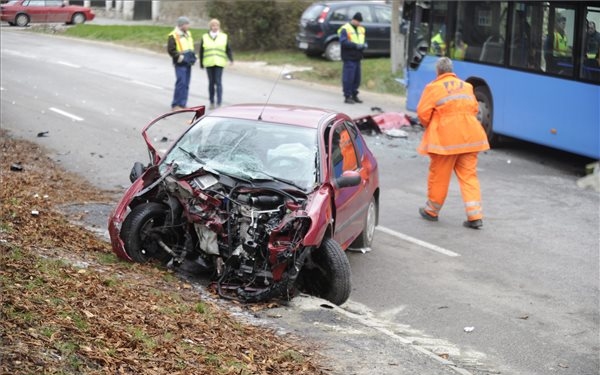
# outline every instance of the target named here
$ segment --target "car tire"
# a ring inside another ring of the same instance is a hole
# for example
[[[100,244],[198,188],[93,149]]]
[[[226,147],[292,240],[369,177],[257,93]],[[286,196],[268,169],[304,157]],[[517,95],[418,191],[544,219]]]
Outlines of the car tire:
[[[340,44],[338,40],[335,40],[328,43],[325,49],[324,55],[327,60],[334,61],[340,61],[341,59],[341,48]]]
[[[312,295],[323,298],[337,305],[343,304],[349,297],[351,290],[351,272],[349,260],[340,245],[334,240],[330,238],[325,238],[318,249],[315,249],[310,255],[310,259],[303,268],[300,275],[300,288]]]
[[[84,14],[82,13],[74,13],[71,19],[71,23],[75,25],[82,24],[86,21],[86,18]]]
[[[478,102],[479,106],[477,117],[484,129],[490,145],[496,145],[498,142],[498,137],[494,134],[493,127],[493,105],[491,93],[488,87],[484,85],[480,85],[475,87],[474,94]]]
[[[15,18],[15,24],[20,27],[24,27],[28,25],[30,21],[30,19],[28,15],[26,14],[18,14]]]
[[[378,207],[377,202],[373,196],[367,208],[365,223],[363,230],[353,243],[351,245],[352,248],[367,248],[371,246],[373,241],[374,236],[375,228],[377,224],[378,211]]]
[[[120,237],[124,244],[124,248],[126,252],[133,261],[140,263],[146,263],[152,259],[156,259],[165,263],[172,257],[162,249],[155,239],[150,233],[151,229],[164,226],[168,216],[169,210],[167,206],[159,203],[150,202],[141,204],[137,206],[128,214],[123,223],[120,233]],[[165,231],[161,236],[161,240],[169,246],[175,245],[177,236],[174,231]]]

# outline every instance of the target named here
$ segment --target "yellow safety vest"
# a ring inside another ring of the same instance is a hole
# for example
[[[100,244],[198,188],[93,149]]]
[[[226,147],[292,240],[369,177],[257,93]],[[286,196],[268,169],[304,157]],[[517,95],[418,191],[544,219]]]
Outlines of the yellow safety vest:
[[[451,42],[450,53],[450,57],[453,59],[460,60],[464,60],[464,59],[468,45],[465,43],[462,44],[462,47],[456,47],[453,42]]]
[[[349,41],[358,44],[365,44],[365,27],[359,26],[355,29],[349,22],[340,27],[337,32],[340,37],[342,30],[346,30]]]
[[[446,52],[446,47],[445,42],[441,34],[442,33],[437,33],[431,40],[430,50],[430,54],[434,54],[434,55],[438,53],[439,52],[435,50],[435,42],[439,45],[441,56],[445,56]]]
[[[173,36],[175,41],[177,52],[182,53],[189,51],[194,51],[194,44],[191,32],[189,31],[185,34],[181,32],[178,28],[175,28],[169,35]]]
[[[208,33],[203,35],[203,67],[212,67],[214,66],[225,67],[227,62],[227,57],[226,50],[228,39],[227,34],[219,32],[214,40],[212,39]]]
[[[554,42],[553,55],[556,56],[567,56],[569,55],[568,50],[568,42],[566,34],[563,37],[560,33],[555,31],[554,34]]]

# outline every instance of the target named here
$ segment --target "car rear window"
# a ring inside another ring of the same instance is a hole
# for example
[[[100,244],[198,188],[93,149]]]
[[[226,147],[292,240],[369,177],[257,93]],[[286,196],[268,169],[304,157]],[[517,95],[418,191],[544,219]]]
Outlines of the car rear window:
[[[309,20],[316,20],[320,15],[325,6],[321,4],[314,4],[307,8],[302,15],[302,19]]]

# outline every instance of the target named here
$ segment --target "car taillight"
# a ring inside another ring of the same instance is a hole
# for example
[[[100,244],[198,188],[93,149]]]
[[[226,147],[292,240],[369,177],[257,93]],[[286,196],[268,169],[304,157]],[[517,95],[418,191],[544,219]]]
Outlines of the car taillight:
[[[319,24],[320,23],[323,23],[325,20],[327,16],[330,9],[329,7],[325,7],[321,13],[318,19]]]

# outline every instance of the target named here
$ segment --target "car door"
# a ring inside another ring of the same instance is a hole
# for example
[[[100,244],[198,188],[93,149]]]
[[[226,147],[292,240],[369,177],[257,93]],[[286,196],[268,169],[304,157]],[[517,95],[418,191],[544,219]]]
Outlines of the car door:
[[[57,22],[64,23],[69,21],[69,16],[68,11],[62,0],[46,0],[47,22]]]
[[[45,0],[30,0],[23,3],[25,6],[25,11],[29,17],[31,23],[46,22],[47,16],[45,6]]]
[[[336,179],[340,178],[345,171],[361,171],[361,163],[351,131],[347,128],[342,120],[334,125],[330,132],[329,143],[329,163],[331,183],[334,189],[335,213],[335,219],[334,224],[335,228],[334,239],[345,248],[362,229],[363,225],[364,211],[366,206],[365,201],[365,190],[362,182],[356,186],[340,188],[337,186]]]
[[[372,40],[373,42],[373,47],[369,42],[369,49],[377,53],[390,53],[391,14],[391,7],[384,5],[373,5],[372,8],[375,17],[375,23],[373,27],[374,36]]]

